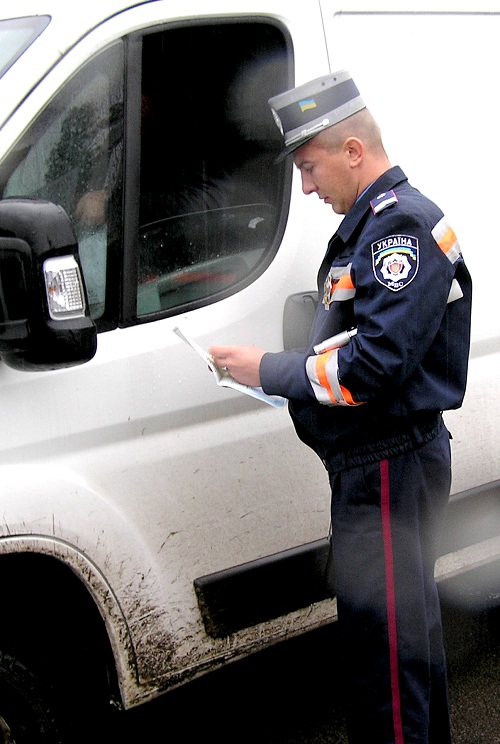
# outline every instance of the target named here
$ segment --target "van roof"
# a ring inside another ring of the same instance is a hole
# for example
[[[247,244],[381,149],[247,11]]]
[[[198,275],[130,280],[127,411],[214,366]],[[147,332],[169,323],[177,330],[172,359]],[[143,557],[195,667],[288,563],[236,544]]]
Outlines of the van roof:
[[[101,0],[97,3],[92,2],[80,3],[75,14],[75,5],[64,0],[17,0],[16,4],[0,8],[0,20],[30,16],[47,15],[56,19],[64,17],[68,22],[81,29],[90,28],[101,20],[125,9],[149,2],[153,2],[157,0]]]

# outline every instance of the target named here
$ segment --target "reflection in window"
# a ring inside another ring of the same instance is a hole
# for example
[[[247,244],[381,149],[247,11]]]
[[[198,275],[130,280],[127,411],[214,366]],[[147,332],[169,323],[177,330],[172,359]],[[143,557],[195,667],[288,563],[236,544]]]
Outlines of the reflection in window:
[[[146,226],[140,236],[141,272],[138,299],[138,315],[186,304],[217,293],[245,278],[259,262],[272,243],[276,229],[276,209],[269,204],[256,203],[231,207],[215,208],[175,216]]]
[[[0,77],[4,74],[44,30],[50,22],[50,16],[28,16],[17,18],[0,20]]]
[[[121,213],[117,207],[121,202],[121,181],[123,138],[123,69],[122,44],[117,44],[81,69],[69,82],[42,113],[19,143],[9,159],[14,166],[3,188],[3,196],[39,197],[61,205],[69,215],[76,231],[92,314],[95,319],[103,314],[105,306],[108,248],[121,235]]]
[[[143,47],[138,314],[144,315],[207,299],[211,301],[248,281],[269,259],[280,216],[283,193],[283,166],[274,165],[280,139],[267,102],[269,97],[287,86],[286,49],[282,33],[274,26],[260,22],[193,26],[173,29],[144,37]]]

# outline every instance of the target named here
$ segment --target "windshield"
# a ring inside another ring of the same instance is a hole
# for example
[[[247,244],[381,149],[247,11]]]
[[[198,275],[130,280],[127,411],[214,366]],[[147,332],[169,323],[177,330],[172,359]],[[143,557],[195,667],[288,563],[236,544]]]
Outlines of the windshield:
[[[50,16],[37,16],[33,17],[16,18],[5,20],[0,20],[0,78],[9,68],[23,53],[30,45],[42,32],[46,27],[50,21]]]

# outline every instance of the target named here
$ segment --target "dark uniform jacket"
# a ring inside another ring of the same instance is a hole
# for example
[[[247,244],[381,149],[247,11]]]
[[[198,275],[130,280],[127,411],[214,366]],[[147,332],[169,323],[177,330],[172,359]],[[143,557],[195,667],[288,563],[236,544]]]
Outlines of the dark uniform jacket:
[[[289,398],[289,409],[299,437],[311,447],[334,469],[380,458],[417,445],[433,436],[441,411],[460,407],[465,393],[470,335],[471,283],[456,236],[439,208],[410,184],[400,167],[393,167],[372,184],[349,211],[331,240],[318,275],[319,302],[307,349],[264,354],[260,368],[263,391]],[[353,328],[357,332],[345,346],[316,354],[313,347],[338,333]]]

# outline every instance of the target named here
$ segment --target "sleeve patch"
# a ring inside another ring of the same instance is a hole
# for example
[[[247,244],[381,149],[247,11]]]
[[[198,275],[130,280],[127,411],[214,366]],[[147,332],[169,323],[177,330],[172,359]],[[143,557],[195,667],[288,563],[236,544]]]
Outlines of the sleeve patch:
[[[395,292],[399,291],[408,285],[416,276],[419,266],[419,240],[413,236],[399,234],[388,236],[371,244],[372,254],[372,263],[374,275],[378,282]]]

